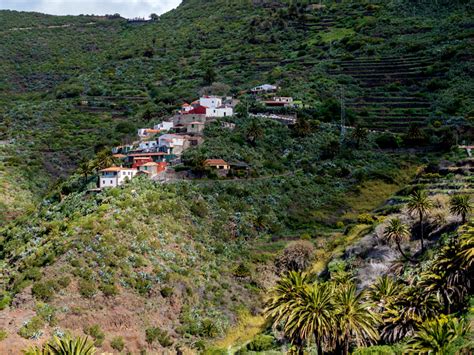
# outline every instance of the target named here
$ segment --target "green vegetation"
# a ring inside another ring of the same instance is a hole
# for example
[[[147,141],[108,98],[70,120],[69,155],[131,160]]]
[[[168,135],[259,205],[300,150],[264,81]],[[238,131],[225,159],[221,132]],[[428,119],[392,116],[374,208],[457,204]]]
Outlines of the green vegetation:
[[[290,344],[296,352],[308,346],[339,353],[400,353],[404,351],[460,351],[468,346],[466,323],[467,299],[471,297],[472,251],[471,196],[473,183],[469,157],[452,146],[472,141],[473,87],[470,74],[472,4],[458,0],[439,6],[429,2],[389,1],[261,1],[187,0],[173,11],[145,24],[130,24],[118,16],[58,16],[0,11],[0,268],[5,276],[0,285],[0,311],[12,312],[33,296],[36,315],[15,331],[28,340],[63,332],[59,327],[75,324],[91,337],[98,348],[106,344],[119,351],[139,352],[138,343],[157,353],[169,348],[216,353],[235,345],[241,352],[278,351]],[[225,128],[220,119],[205,125],[204,143],[186,151],[176,171],[188,171],[195,179],[159,183],[139,177],[118,188],[95,192],[97,170],[116,163],[109,147],[134,141],[137,128],[150,126],[173,114],[183,101],[191,102],[200,93],[232,94],[240,100],[235,117],[226,117],[224,122],[236,124],[234,129]],[[369,248],[350,258],[345,249],[363,238],[374,245],[383,239],[395,247],[394,265],[382,264],[389,274],[358,292],[361,275],[357,274],[373,256]],[[251,115],[268,111],[246,90],[267,82],[281,87],[278,93],[301,102],[298,108],[274,109],[275,113],[298,115],[293,127]],[[250,170],[220,178],[202,163],[210,157],[245,163]],[[53,352],[53,346],[70,346],[85,354],[93,353],[93,344],[86,339],[64,337],[33,351]],[[111,326],[139,335],[135,342],[119,336],[105,340]],[[264,320],[261,312],[268,291],[276,286]],[[347,129],[340,129],[342,102]],[[275,335],[267,324],[273,323],[285,338]],[[439,194],[454,195],[448,204]]]
[[[114,337],[111,341],[110,344],[112,348],[118,351],[122,351],[124,349],[125,345],[125,343],[123,337],[119,336],[118,337]]]
[[[278,83],[289,94],[313,108],[300,111],[300,116],[324,122],[339,121],[339,87],[344,87],[348,122],[364,126],[407,133],[411,122],[417,125],[407,136],[385,136],[396,145],[434,145],[446,150],[453,143],[452,126],[470,126],[466,119],[472,116],[472,84],[463,73],[468,71],[470,26],[467,16],[472,5],[457,1],[437,7],[427,3],[389,2],[360,2],[354,3],[323,1],[324,9],[314,9],[301,2],[281,1],[281,6],[271,7],[219,0],[208,2],[193,0],[149,23],[135,26],[116,16],[101,18],[86,16],[51,16],[10,11],[0,11],[2,48],[0,70],[0,140],[13,140],[4,155],[8,167],[0,165],[2,204],[0,209],[8,221],[30,209],[52,181],[66,176],[85,159],[89,159],[104,146],[129,141],[136,128],[169,114],[183,101],[192,99],[204,85],[220,81],[236,93],[263,82]]]
[[[365,346],[376,343],[389,344],[405,341],[405,351],[443,353],[456,353],[470,349],[473,344],[469,340],[470,325],[462,318],[468,306],[467,298],[471,295],[472,289],[469,281],[473,265],[473,237],[474,225],[471,223],[463,228],[460,232],[445,236],[439,246],[420,264],[408,264],[406,273],[397,279],[386,276],[380,278],[368,289],[358,292],[350,276],[341,278],[338,272],[330,274],[329,279],[323,280],[314,275],[292,271],[278,281],[268,302],[265,314],[274,326],[281,326],[287,338],[295,349],[300,350],[313,343],[321,353],[335,350],[343,354],[348,354],[351,346]],[[367,354],[377,351],[377,347],[358,350],[356,353]],[[398,222],[392,220],[389,227],[391,230],[395,222],[398,231]],[[412,284],[410,280],[417,280],[417,285]],[[389,348],[378,350],[389,351]]]
[[[87,335],[91,336],[94,340],[94,345],[100,347],[104,341],[105,339],[105,334],[101,329],[99,325],[95,324],[88,327],[84,328],[84,333]]]
[[[72,355],[93,355],[97,352],[94,346],[87,338],[71,338],[67,336],[60,338],[54,337],[54,339],[46,344],[41,348],[37,347],[38,346],[29,348],[24,351],[25,355],[51,355],[55,354]]]

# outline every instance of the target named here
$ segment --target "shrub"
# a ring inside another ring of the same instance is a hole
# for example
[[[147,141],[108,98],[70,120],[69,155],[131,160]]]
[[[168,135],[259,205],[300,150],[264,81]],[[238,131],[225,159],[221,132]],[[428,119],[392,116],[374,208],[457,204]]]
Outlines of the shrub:
[[[218,328],[213,321],[209,319],[205,319],[202,323],[200,329],[200,335],[206,337],[213,338],[219,335],[219,330]]]
[[[307,240],[307,241],[311,240],[311,235],[309,233],[305,233],[301,235],[300,238],[302,240]]]
[[[161,295],[165,298],[170,297],[173,293],[173,288],[171,287],[166,286],[164,287],[160,290]]]
[[[304,240],[299,241],[291,242],[280,254],[277,258],[275,264],[279,272],[282,273],[289,271],[302,271],[306,269],[311,263],[314,257],[314,253],[315,249],[312,243],[308,241]]]
[[[111,297],[115,296],[120,292],[115,284],[102,284],[99,288],[103,293],[105,297]]]
[[[43,328],[44,324],[43,320],[39,316],[35,316],[32,318],[21,327],[18,333],[21,337],[28,339],[34,338],[38,338],[41,334],[41,329]]]
[[[118,351],[122,351],[124,349],[125,345],[125,343],[123,337],[119,336],[116,337],[115,337],[111,340],[110,344],[112,348]]]
[[[56,324],[56,309],[53,307],[47,304],[43,303],[38,303],[36,306],[36,312],[37,316],[41,317],[44,321],[48,323],[52,326]]]
[[[9,305],[11,301],[11,297],[8,293],[4,292],[0,294],[0,311],[4,309]]]
[[[243,278],[252,276],[251,275],[251,271],[247,265],[243,263],[240,263],[235,269],[233,273],[233,276]]]
[[[87,298],[91,298],[92,297],[96,294],[97,290],[95,285],[92,281],[82,280],[79,283],[79,291],[82,296]]]
[[[0,341],[1,341],[5,340],[8,336],[8,334],[4,329],[0,328]]]
[[[38,282],[33,285],[32,290],[32,295],[38,299],[46,302],[51,301],[54,296],[55,292],[55,291],[58,287],[58,285],[52,280],[48,280],[50,281],[42,282]]]
[[[91,336],[94,340],[94,345],[99,347],[102,345],[105,338],[105,334],[101,329],[99,325],[96,324],[89,327],[87,327],[83,329],[85,334]]]
[[[42,276],[40,269],[36,267],[34,267],[30,269],[26,271],[25,271],[23,275],[25,280],[26,279],[36,281],[40,280]]]
[[[155,341],[159,342],[161,346],[166,347],[170,347],[173,343],[172,339],[170,337],[167,332],[157,327],[153,327],[151,328],[146,329],[146,341],[150,344],[154,343]]]
[[[66,276],[59,278],[57,281],[58,285],[62,287],[62,288],[66,288],[70,284],[71,280],[68,276]]]
[[[258,335],[247,345],[247,349],[251,351],[267,351],[273,349],[276,345],[274,337],[270,335]]]
[[[365,224],[371,224],[375,221],[372,215],[367,213],[365,213],[358,216],[358,223]]]

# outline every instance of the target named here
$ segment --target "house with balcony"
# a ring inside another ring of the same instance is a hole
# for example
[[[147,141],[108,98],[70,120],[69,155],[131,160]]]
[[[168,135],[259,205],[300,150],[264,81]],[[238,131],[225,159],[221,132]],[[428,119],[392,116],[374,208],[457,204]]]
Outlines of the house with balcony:
[[[110,188],[119,186],[129,181],[136,175],[138,171],[137,169],[120,167],[113,166],[99,171],[99,188],[101,189],[106,188]]]

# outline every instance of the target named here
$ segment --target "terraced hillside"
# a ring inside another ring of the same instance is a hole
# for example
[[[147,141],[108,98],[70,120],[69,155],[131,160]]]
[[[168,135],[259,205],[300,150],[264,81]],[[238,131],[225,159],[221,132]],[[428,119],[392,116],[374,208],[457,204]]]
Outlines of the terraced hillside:
[[[0,139],[14,139],[19,162],[27,155],[38,168],[35,172],[52,181],[68,175],[81,160],[90,158],[98,147],[120,143],[140,125],[170,114],[181,102],[195,99],[199,90],[213,81],[226,83],[235,95],[263,82],[278,83],[283,89],[281,94],[293,96],[311,106],[309,118],[321,121],[339,121],[339,92],[343,87],[350,124],[359,118],[367,127],[403,132],[412,123],[441,128],[468,125],[473,110],[471,97],[473,92],[469,63],[472,44],[468,41],[472,28],[466,4],[454,3],[444,7],[442,12],[432,11],[432,7],[420,4],[417,12],[405,12],[404,2],[359,2],[355,3],[323,1],[324,7],[318,7],[320,2],[296,3],[288,1],[269,1],[241,2],[188,0],[175,10],[161,16],[159,21],[130,26],[124,19],[97,17],[59,17],[1,11],[0,86]]]
[[[363,120],[363,124],[372,129],[384,129],[397,132],[406,132],[410,125],[415,124],[425,127],[429,122],[432,110],[432,104],[423,92],[423,85],[427,80],[431,80],[440,74],[427,73],[428,67],[434,60],[417,56],[405,56],[403,57],[368,57],[342,61],[334,61],[338,68],[330,71],[331,74],[339,74],[348,75],[354,78],[361,90],[361,96],[354,98],[350,98],[346,104],[348,108],[356,112],[358,118]]]

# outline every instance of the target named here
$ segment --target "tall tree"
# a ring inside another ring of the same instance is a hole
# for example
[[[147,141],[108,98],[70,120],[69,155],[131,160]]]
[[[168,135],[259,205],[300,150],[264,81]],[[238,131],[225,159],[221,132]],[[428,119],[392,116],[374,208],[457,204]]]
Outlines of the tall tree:
[[[335,305],[335,318],[337,323],[338,333],[338,339],[342,349],[342,354],[346,355],[349,354],[349,348],[351,337],[355,340],[358,345],[362,346],[374,341],[378,340],[379,336],[377,329],[378,322],[378,318],[371,310],[371,305],[364,301],[364,291],[357,292],[355,284],[350,284],[342,287],[336,292]]]
[[[399,252],[407,261],[411,261],[411,258],[407,256],[404,252],[401,247],[401,242],[409,240],[410,233],[407,226],[398,218],[393,218],[389,223],[387,227],[385,228],[383,236],[388,243],[395,243]]]
[[[329,283],[313,283],[312,285],[308,285],[302,289],[297,304],[293,306],[290,314],[284,327],[286,333],[291,336],[296,335],[301,339],[308,342],[313,338],[316,344],[318,354],[323,354],[323,345],[325,342],[330,344],[334,333],[334,306],[332,301],[333,297],[333,285]]]
[[[293,271],[291,271],[280,279],[272,291],[272,296],[268,301],[264,312],[266,317],[271,320],[272,324],[277,325],[281,323],[286,323],[297,305],[303,291],[309,282],[309,276],[304,273]],[[294,333],[289,336],[290,341],[298,348],[300,353],[302,353],[303,340],[299,335],[299,333]]]
[[[255,146],[257,141],[262,138],[263,138],[264,134],[264,130],[263,129],[256,119],[253,119],[247,127],[245,131],[245,135],[247,142],[251,144],[253,146]]]
[[[451,198],[450,203],[450,212],[455,215],[461,216],[462,220],[462,224],[465,224],[467,215],[471,212],[472,208],[470,201],[470,196],[466,195],[455,195]]]
[[[424,233],[423,222],[424,218],[430,211],[433,207],[433,202],[429,198],[426,192],[420,190],[414,192],[409,198],[407,206],[410,214],[414,213],[418,214],[420,227],[420,232],[421,250],[423,251],[425,250],[424,245],[424,240],[423,231]]]

